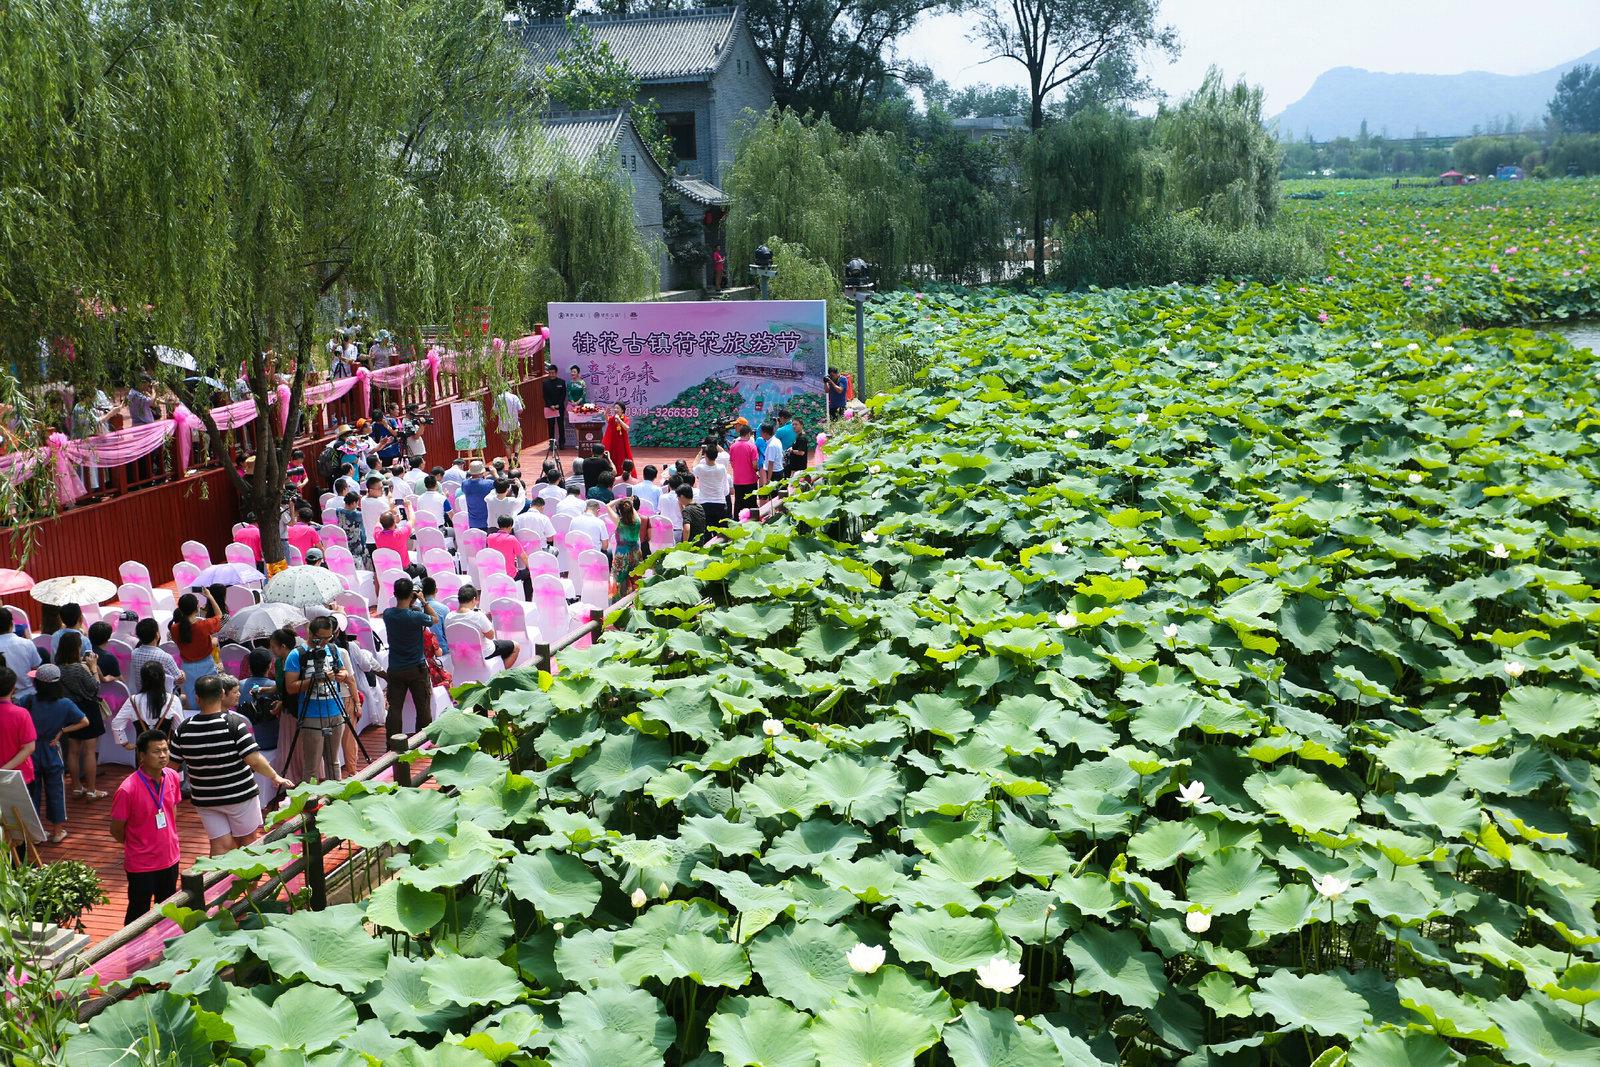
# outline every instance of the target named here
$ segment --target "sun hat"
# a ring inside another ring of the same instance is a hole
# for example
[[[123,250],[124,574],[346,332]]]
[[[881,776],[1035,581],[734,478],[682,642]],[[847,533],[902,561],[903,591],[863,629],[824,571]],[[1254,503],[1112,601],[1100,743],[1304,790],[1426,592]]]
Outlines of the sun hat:
[[[35,672],[34,677],[36,682],[52,683],[61,681],[61,671],[58,665],[50,663],[40,665]]]
[[[485,463],[480,459],[473,459],[469,466],[469,474],[476,475],[482,475],[485,471]]]

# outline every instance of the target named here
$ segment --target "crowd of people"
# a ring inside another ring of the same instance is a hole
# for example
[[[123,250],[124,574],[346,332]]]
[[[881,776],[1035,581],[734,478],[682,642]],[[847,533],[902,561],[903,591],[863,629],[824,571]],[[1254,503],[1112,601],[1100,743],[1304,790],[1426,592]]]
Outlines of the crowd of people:
[[[310,495],[319,484],[333,493],[332,513],[358,566],[370,569],[381,550],[394,551],[406,576],[393,582],[393,603],[379,612],[381,658],[359,645],[338,612],[312,613],[302,635],[283,627],[250,649],[241,678],[222,669],[218,636],[227,618],[218,589],[200,587],[177,594],[169,623],[136,619],[127,671],[107,647],[115,632],[109,620],[88,625],[76,604],[60,607],[46,654],[31,638],[25,620],[0,607],[0,770],[20,771],[51,844],[67,838],[68,805],[110,801],[110,834],[123,846],[130,921],[175,891],[181,854],[177,825],[185,800],[203,825],[213,855],[259,838],[263,827],[262,782],[283,790],[300,781],[337,778],[355,764],[355,712],[383,689],[386,733],[400,733],[405,700],[411,699],[418,730],[430,723],[450,628],[462,624],[481,634],[489,657],[508,669],[519,661],[519,646],[496,631],[478,586],[462,583],[446,604],[414,541],[420,516],[450,531],[458,508],[532,600],[532,552],[557,549],[559,528],[583,533],[609,559],[614,596],[631,592],[641,563],[652,551],[652,518],[665,519],[674,542],[703,542],[723,523],[741,520],[758,507],[763,491],[806,469],[816,442],[799,418],[781,409],[757,429],[741,418],[708,437],[694,453],[666,465],[636,462],[625,403],[609,406],[603,438],[565,465],[555,447],[532,479],[508,461],[459,456],[447,466],[427,466],[419,416],[394,404],[367,421],[340,427],[311,468],[297,451],[289,468],[282,534],[305,565],[327,567],[322,518]],[[135,767],[111,793],[100,789],[96,754],[106,733],[135,759]],[[158,417],[160,400],[148,377],[127,397],[132,422]],[[562,382],[560,412],[588,395],[579,367]],[[102,698],[102,683],[124,681],[130,698],[113,714]],[[375,368],[396,357],[381,333],[366,357]],[[335,354],[334,374],[360,357],[340,344]],[[835,378],[830,374],[829,410],[834,415]],[[557,435],[567,428],[548,408]]]

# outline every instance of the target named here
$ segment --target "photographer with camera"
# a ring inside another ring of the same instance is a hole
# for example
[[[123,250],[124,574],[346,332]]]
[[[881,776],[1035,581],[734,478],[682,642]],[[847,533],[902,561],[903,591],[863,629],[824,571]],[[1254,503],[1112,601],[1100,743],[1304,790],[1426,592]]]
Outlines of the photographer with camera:
[[[389,645],[387,672],[386,717],[386,737],[402,731],[402,713],[405,695],[409,693],[416,711],[415,729],[421,730],[432,722],[432,686],[427,663],[423,633],[439,621],[427,599],[416,592],[412,578],[397,578],[393,590],[396,605],[381,612]]]
[[[346,710],[358,704],[348,659],[333,642],[335,623],[331,616],[321,615],[313,619],[309,626],[308,645],[291,650],[285,665],[285,688],[297,713],[296,741],[301,747],[301,764],[304,779],[310,781],[340,778],[338,763],[342,747]]]

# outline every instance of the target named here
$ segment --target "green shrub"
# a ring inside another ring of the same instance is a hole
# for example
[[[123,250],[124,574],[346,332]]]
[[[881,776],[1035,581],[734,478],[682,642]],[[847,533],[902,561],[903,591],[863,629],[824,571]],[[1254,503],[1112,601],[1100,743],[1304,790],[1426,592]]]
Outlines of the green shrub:
[[[1147,220],[1122,233],[1104,234],[1086,230],[1065,236],[1053,280],[1068,287],[1084,286],[1123,287],[1166,284],[1171,282],[1200,283],[1221,278],[1276,279],[1308,276],[1319,270],[1323,261],[1318,230],[1306,224],[1279,224],[1268,228],[1233,231],[1187,214]]]

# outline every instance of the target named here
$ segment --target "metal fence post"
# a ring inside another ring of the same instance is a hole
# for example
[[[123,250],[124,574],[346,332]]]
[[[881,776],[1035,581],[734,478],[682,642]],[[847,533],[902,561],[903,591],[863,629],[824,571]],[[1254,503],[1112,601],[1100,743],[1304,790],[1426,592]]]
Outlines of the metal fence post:
[[[387,744],[388,751],[396,754],[397,758],[395,764],[395,780],[398,785],[409,788],[413,785],[411,765],[401,757],[409,750],[409,740],[404,733],[397,733],[389,736]]]
[[[305,874],[306,883],[310,893],[311,908],[315,911],[325,910],[327,904],[323,846],[321,834],[317,824],[316,813],[321,805],[318,801],[311,801],[303,811],[303,851],[306,863]]]

